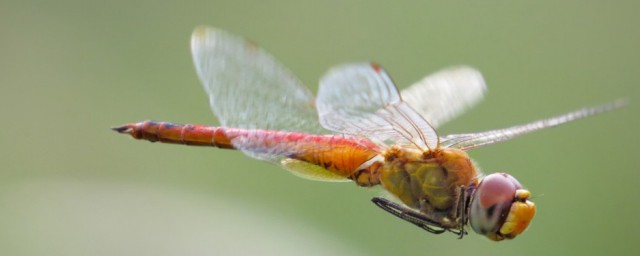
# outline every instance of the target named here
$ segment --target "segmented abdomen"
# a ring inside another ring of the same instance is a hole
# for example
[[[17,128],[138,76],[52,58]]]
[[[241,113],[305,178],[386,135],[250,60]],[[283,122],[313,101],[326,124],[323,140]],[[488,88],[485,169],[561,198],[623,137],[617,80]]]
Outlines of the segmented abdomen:
[[[127,125],[113,129],[121,133],[130,134],[133,138],[157,142],[201,146],[209,146],[230,149],[240,149],[259,158],[267,158],[262,156],[268,156],[297,159],[317,165],[342,176],[351,178],[358,167],[378,154],[378,147],[370,141],[364,139],[352,138],[336,135],[318,135],[294,132],[287,132],[268,130],[254,130],[226,127],[218,127],[190,124],[177,124],[165,122],[146,121]]]

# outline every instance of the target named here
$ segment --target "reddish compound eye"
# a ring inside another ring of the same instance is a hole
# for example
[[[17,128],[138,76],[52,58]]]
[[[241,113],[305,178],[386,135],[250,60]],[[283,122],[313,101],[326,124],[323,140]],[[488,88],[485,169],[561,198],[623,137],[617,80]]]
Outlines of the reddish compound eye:
[[[492,240],[498,241],[508,238],[512,238],[518,235],[525,230],[529,223],[535,212],[535,207],[533,203],[527,200],[530,194],[527,190],[523,189],[521,184],[513,177],[504,173],[495,173],[485,177],[478,186],[472,197],[469,214],[469,220],[471,226],[475,232],[486,236]]]

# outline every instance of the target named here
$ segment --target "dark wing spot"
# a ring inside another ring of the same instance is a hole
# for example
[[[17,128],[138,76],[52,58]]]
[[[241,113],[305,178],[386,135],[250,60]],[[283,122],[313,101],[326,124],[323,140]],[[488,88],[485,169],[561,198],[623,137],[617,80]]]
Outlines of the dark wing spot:
[[[371,66],[376,73],[381,73],[382,69],[382,68],[379,64],[375,63],[371,63]]]

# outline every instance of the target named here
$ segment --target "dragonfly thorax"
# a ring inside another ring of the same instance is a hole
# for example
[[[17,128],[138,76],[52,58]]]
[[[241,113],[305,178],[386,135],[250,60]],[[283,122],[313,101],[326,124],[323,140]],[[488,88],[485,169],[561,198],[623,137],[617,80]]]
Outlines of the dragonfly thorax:
[[[383,154],[386,161],[380,173],[380,180],[385,189],[398,198],[406,205],[426,215],[445,226],[455,228],[459,227],[462,223],[461,214],[466,205],[465,192],[467,185],[475,186],[478,174],[474,165],[466,153],[460,150],[452,149],[442,149],[432,152],[424,152],[413,149],[392,148]]]

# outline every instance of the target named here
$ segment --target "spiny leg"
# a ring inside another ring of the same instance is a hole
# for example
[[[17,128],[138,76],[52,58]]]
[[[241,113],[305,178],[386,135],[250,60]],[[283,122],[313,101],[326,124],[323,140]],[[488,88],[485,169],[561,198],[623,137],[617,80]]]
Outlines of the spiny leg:
[[[467,189],[466,191],[465,186],[461,186],[460,185],[459,190],[461,194],[458,198],[459,198],[457,204],[457,209],[458,213],[457,216],[460,216],[460,222],[459,231],[456,231],[449,229],[449,231],[459,236],[458,239],[462,239],[464,235],[468,234],[464,228],[466,223],[467,223],[467,219],[466,210],[468,202]]]
[[[440,234],[448,230],[440,224],[419,213],[414,210],[383,198],[375,197],[372,200],[373,203],[384,210],[394,215],[427,231],[434,234]],[[434,229],[433,227],[441,228],[439,229]]]

